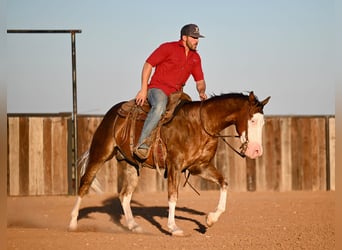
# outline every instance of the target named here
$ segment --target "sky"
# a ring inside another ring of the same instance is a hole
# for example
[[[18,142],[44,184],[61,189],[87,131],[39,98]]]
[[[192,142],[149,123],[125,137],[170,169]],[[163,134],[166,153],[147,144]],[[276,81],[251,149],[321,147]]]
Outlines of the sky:
[[[205,37],[200,39],[198,51],[202,59],[208,95],[216,95],[224,93],[253,91],[262,100],[271,95],[271,99],[263,111],[268,115],[335,115],[335,74],[337,70],[336,59],[335,4],[333,0],[246,0],[188,1],[128,0],[124,1],[102,0],[62,0],[56,1],[34,0],[7,0],[6,29],[81,29],[82,33],[76,34],[77,90],[77,108],[79,114],[103,114],[116,103],[134,98],[139,90],[142,66],[147,57],[163,42],[178,40],[181,27],[189,23],[196,23]],[[73,112],[71,61],[71,41],[70,34],[7,34],[7,113],[48,113]],[[194,80],[190,77],[184,90],[195,100],[199,100]]]

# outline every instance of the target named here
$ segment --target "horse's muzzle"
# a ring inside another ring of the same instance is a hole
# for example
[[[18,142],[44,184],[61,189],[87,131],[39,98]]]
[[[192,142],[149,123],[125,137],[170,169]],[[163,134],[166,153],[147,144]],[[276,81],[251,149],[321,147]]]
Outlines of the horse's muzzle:
[[[258,144],[260,143],[253,142],[249,142],[245,144],[247,145],[242,145],[243,147],[241,151],[241,153],[252,159],[256,159],[256,158],[261,156],[263,154],[263,150],[262,145]]]

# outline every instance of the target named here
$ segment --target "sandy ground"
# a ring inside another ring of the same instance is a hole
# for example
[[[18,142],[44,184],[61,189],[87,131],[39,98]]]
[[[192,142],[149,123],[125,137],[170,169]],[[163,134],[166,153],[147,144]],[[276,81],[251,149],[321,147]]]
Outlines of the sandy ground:
[[[267,192],[229,193],[227,210],[213,227],[207,228],[205,224],[205,215],[216,207],[219,195],[218,191],[202,191],[200,197],[192,191],[180,192],[176,216],[177,224],[188,234],[184,237],[171,237],[167,230],[167,193],[138,193],[133,196],[132,209],[137,221],[144,229],[144,233],[140,234],[128,232],[118,197],[112,194],[98,195],[93,194],[85,197],[81,206],[79,221],[79,228],[77,232],[67,232],[70,215],[76,197],[70,196],[28,197],[8,197],[8,216],[7,245],[8,249],[113,249],[316,249],[335,249],[335,192]]]

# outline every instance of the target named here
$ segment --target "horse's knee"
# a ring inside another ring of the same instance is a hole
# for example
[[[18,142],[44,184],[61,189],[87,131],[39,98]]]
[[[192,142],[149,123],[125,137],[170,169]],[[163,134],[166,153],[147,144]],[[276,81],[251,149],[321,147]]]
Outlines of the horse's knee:
[[[228,182],[225,180],[223,180],[223,181],[220,185],[222,189],[227,190],[228,188]]]

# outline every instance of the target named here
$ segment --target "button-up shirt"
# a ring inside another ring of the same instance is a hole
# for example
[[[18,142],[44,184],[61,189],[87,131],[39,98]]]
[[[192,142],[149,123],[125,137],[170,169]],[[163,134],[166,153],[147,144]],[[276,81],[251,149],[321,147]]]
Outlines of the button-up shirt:
[[[169,42],[161,44],[147,59],[146,61],[154,67],[156,67],[148,87],[151,88],[159,88],[168,96],[173,93],[182,89],[191,74],[196,82],[204,79],[204,75],[202,70],[201,59],[197,51],[189,50],[187,57],[185,53],[185,48],[181,40],[177,41]]]

